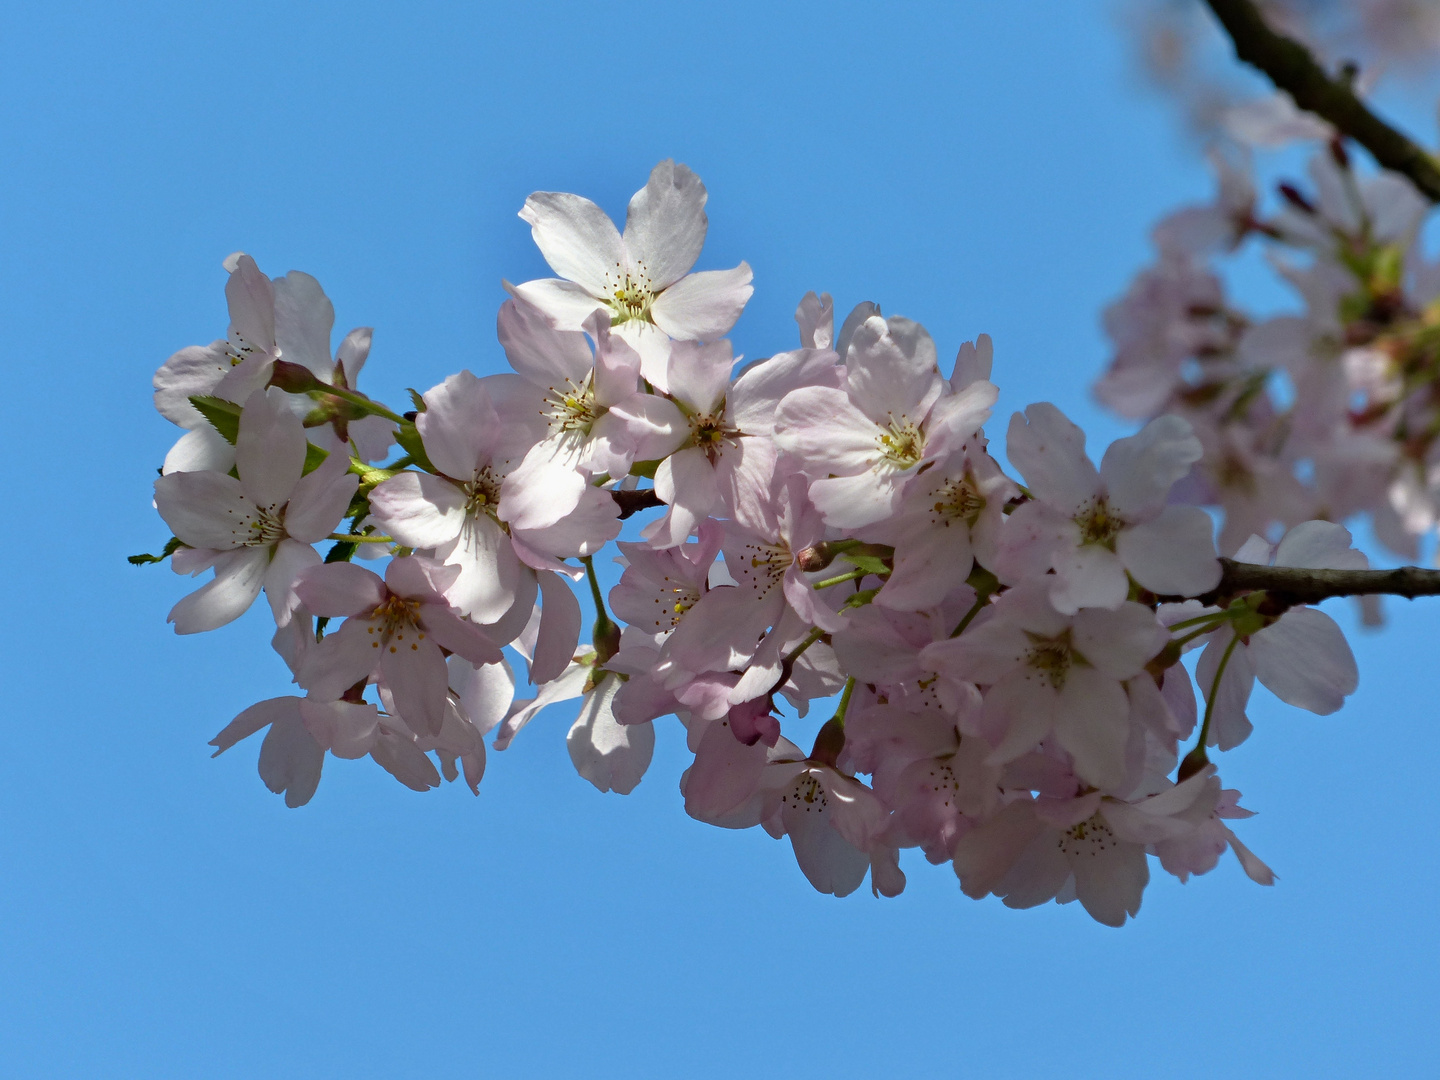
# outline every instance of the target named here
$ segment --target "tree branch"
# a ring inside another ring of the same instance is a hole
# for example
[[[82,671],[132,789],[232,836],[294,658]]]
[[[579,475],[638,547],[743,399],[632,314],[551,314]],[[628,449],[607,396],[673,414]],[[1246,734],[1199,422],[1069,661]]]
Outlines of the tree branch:
[[[1440,595],[1440,571],[1410,566],[1387,570],[1351,570],[1298,568],[1242,563],[1221,557],[1223,571],[1221,583],[1213,592],[1199,599],[1208,603],[1248,592],[1265,591],[1281,610],[1300,604],[1313,604],[1333,597],[1384,594],[1413,599],[1420,596]]]
[[[634,489],[626,490],[612,489],[610,493],[620,508],[619,518],[625,519],[643,510],[665,505],[656,494],[653,489]]]
[[[1205,0],[1231,38],[1238,58],[1264,73],[1276,87],[1289,93],[1299,107],[1318,115],[1365,147],[1382,167],[1407,176],[1432,203],[1440,203],[1440,165],[1430,153],[1372,112],[1354,92],[1347,80],[1330,77],[1303,45],[1270,29],[1251,0]]]

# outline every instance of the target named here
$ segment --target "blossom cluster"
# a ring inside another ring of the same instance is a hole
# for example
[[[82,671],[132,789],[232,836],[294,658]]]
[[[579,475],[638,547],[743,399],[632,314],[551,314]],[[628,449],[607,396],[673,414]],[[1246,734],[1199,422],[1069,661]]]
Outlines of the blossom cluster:
[[[823,893],[900,893],[902,848],[952,866],[964,893],[1019,907],[1076,900],[1098,921],[1117,926],[1138,911],[1153,862],[1182,880],[1210,871],[1228,848],[1257,883],[1274,877],[1230,828],[1249,814],[1220,780],[1206,748],[1232,749],[1252,730],[1245,708],[1255,679],[1296,707],[1330,714],[1357,685],[1355,663],[1339,627],[1322,611],[1223,589],[1211,515],[1184,495],[1213,478],[1221,430],[1187,397],[1185,355],[1165,386],[1150,355],[1117,367],[1111,399],[1152,420],[1092,460],[1082,432],[1052,404],[1035,404],[1010,419],[1005,440],[1013,477],[992,453],[983,428],[996,400],[990,338],[964,343],[946,369],[923,326],[863,302],[838,321],[829,294],[800,300],[796,346],[741,366],[726,337],[752,294],[750,267],[695,272],[706,233],[706,189],[687,167],[665,161],[630,202],[623,232],[590,200],[558,192],[532,194],[520,212],[557,277],[512,286],[496,320],[509,373],[451,375],[398,413],[357,389],[372,333],[353,329],[332,354],[333,307],[316,280],[297,271],[270,280],[247,254],[227,259],[230,330],[211,345],[180,350],[154,376],[158,410],[185,430],[155,483],[155,505],[174,535],[164,555],[178,574],[214,576],[175,605],[169,620],[184,634],[232,622],[264,592],[296,691],[249,706],[214,738],[217,754],[261,730],[260,777],[292,807],[313,797],[326,757],[370,758],[415,791],[460,777],[477,791],[490,749],[503,751],[547,705],[580,699],[566,742],[577,772],[602,791],[631,792],[651,765],[656,723],[673,716],[694,759],[679,780],[687,812],[705,823],[788,838],[801,871]],[[1301,519],[1272,545],[1265,511],[1242,517],[1227,502],[1227,529],[1246,521],[1242,560],[1306,567],[1364,566],[1341,525]],[[1216,302],[1202,319],[1187,261],[1172,308],[1217,334],[1234,332]],[[794,740],[813,704],[839,697],[808,750]],[[613,540],[624,572],[605,596],[593,560]],[[596,612],[588,634],[577,590],[584,581]],[[651,518],[621,541],[622,519],[647,510]],[[520,669],[535,692],[516,697]]]
[[[1152,232],[1158,256],[1104,314],[1116,353],[1095,389],[1102,402],[1126,418],[1184,417],[1205,448],[1203,460],[1185,481],[1184,499],[1224,511],[1220,551],[1234,555],[1250,537],[1318,518],[1336,521],[1365,518],[1379,541],[1403,559],[1418,558],[1422,540],[1440,525],[1440,402],[1433,389],[1440,372],[1440,262],[1427,259],[1418,240],[1429,206],[1407,179],[1395,173],[1361,174],[1339,135],[1279,94],[1231,113],[1232,141],[1215,146],[1210,157],[1220,180],[1213,203],[1182,208],[1164,218]],[[1240,260],[1257,244],[1269,266],[1301,300],[1301,310],[1260,317],[1243,310],[1227,296],[1222,259]],[[1296,143],[1312,145],[1308,184],[1281,182],[1269,213],[1256,188],[1252,150]]]

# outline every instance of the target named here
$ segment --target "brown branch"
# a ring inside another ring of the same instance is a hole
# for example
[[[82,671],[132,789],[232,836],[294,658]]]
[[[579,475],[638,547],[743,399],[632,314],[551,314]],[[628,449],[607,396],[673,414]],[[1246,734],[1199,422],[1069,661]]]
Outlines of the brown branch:
[[[656,494],[653,489],[635,489],[625,490],[613,489],[610,493],[620,508],[619,518],[625,519],[643,510],[665,505]]]
[[[1422,596],[1440,595],[1440,571],[1410,566],[1387,570],[1360,570],[1314,569],[1250,564],[1222,558],[1222,581],[1214,591],[1199,599],[1208,603],[1226,600],[1242,593],[1265,591],[1280,610],[1301,604],[1314,604],[1333,597],[1383,594],[1400,596],[1411,599]]]
[[[1433,203],[1440,203],[1440,164],[1430,153],[1374,113],[1356,95],[1347,80],[1330,77],[1303,45],[1270,29],[1251,0],[1205,0],[1231,38],[1238,58],[1264,73],[1276,87],[1287,92],[1299,107],[1320,116],[1367,149],[1382,167],[1404,175]]]

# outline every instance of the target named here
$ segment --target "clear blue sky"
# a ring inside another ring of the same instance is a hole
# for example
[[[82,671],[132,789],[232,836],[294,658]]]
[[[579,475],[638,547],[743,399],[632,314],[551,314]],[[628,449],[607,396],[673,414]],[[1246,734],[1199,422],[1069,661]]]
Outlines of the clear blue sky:
[[[0,762],[0,1075],[32,1077],[524,1077],[937,1076],[1276,1077],[1425,1075],[1437,1048],[1434,639],[1440,606],[1392,604],[1389,631],[1355,641],[1363,676],[1356,704],[1330,719],[1297,712],[1256,691],[1256,736],[1221,767],[1259,816],[1242,833],[1282,878],[1270,891],[1249,884],[1232,860],[1187,886],[1160,879],[1122,932],[1094,925],[1076,905],[1018,912],[961,898],[952,872],[908,858],[909,888],[897,901],[822,898],[808,887],[783,842],[701,826],[684,815],[676,781],[686,759],[677,725],[663,725],[654,768],[632,797],[602,796],[573,774],[562,741],[571,713],[547,713],[491,763],[478,800],[458,785],[418,796],[367,763],[330,762],[315,801],[293,812],[261,787],[250,743],[212,762],[205,742],[243,706],[287,690],[262,611],[203,638],[176,639],[163,616],[188,585],[164,569],[131,569],[122,557],[164,541],[149,484],[174,431],[149,408],[149,376],[174,349],[224,333],[222,257],[243,248],[269,272],[311,271],[336,302],[338,327],[376,326],[367,386],[390,400],[465,366],[483,374],[504,364],[493,330],[501,283],[545,272],[515,211],[534,188],[583,192],[617,213],[661,157],[688,162],[709,185],[711,234],[701,267],[752,263],[757,293],[733,337],[751,357],[792,345],[794,303],[812,287],[925,321],[947,353],[982,330],[995,336],[1002,415],[1036,398],[1059,402],[1102,442],[1122,431],[1090,406],[1086,388],[1106,357],[1097,315],[1147,256],[1145,231],[1162,210],[1210,186],[1171,113],[1137,86],[1102,4],[342,4],[17,4],[0,15],[0,343],[8,397],[11,586],[3,643],[6,701]]]

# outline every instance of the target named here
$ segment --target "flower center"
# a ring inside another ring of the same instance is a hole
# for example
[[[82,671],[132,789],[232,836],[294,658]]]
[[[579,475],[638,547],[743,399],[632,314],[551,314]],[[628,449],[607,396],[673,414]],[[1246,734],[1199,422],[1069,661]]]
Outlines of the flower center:
[[[393,654],[407,644],[412,651],[418,651],[418,642],[425,640],[425,633],[419,629],[418,618],[420,602],[389,594],[372,612],[369,617],[371,624],[366,631],[372,636],[372,647],[378,649],[384,646]],[[405,640],[408,633],[411,640]]]
[[[748,554],[747,562],[750,573],[744,576],[749,578],[763,596],[782,582],[785,574],[794,561],[794,555],[785,543],[768,543],[760,542],[746,544],[743,550]]]
[[[690,417],[692,444],[702,450],[713,465],[723,451],[726,443],[734,441],[740,435],[739,431],[728,427],[726,423],[724,403],[713,412],[695,413]]]
[[[1084,661],[1074,650],[1071,641],[1071,632],[1068,627],[1051,639],[1026,630],[1026,635],[1033,643],[1025,662],[1057,691],[1063,688],[1070,667],[1075,663]]]
[[[682,617],[699,599],[701,594],[698,587],[664,576],[660,592],[653,600],[656,607],[655,631],[663,633],[674,629]]]
[[[461,486],[466,495],[466,513],[473,517],[482,514],[490,514],[493,518],[500,498],[500,484],[488,466],[479,471],[474,480]]]
[[[1063,831],[1057,844],[1062,853],[1070,857],[1094,857],[1109,848],[1116,846],[1117,841],[1112,829],[1097,812],[1089,818]]]
[[[657,293],[643,263],[637,263],[634,273],[626,271],[617,261],[614,271],[606,271],[606,287],[612,312],[612,326],[629,321],[652,322],[651,309]]]
[[[1112,547],[1115,538],[1126,523],[1110,509],[1105,499],[1101,497],[1074,519],[1081,529],[1081,544],[1101,544]]]
[[[813,775],[807,772],[799,776],[786,794],[782,795],[782,803],[791,809],[803,811],[807,813],[824,813],[828,805],[828,800],[823,787]]]
[[[552,426],[566,432],[577,432],[588,435],[593,425],[606,410],[597,406],[595,400],[592,372],[580,386],[569,380],[561,387],[552,386],[547,388],[545,415]]]
[[[898,469],[908,469],[919,462],[923,454],[925,441],[924,436],[917,425],[904,416],[897,420],[892,417],[888,428],[879,436],[877,443],[883,460]]]
[[[986,500],[971,483],[968,473],[965,478],[949,481],[937,492],[933,510],[944,526],[948,527],[952,521],[963,521],[969,528],[974,526],[986,504]]]
[[[284,518],[284,507],[276,511],[265,508],[258,508],[256,517],[250,520],[249,525],[252,535],[243,542],[243,546],[271,546],[285,537]]]

